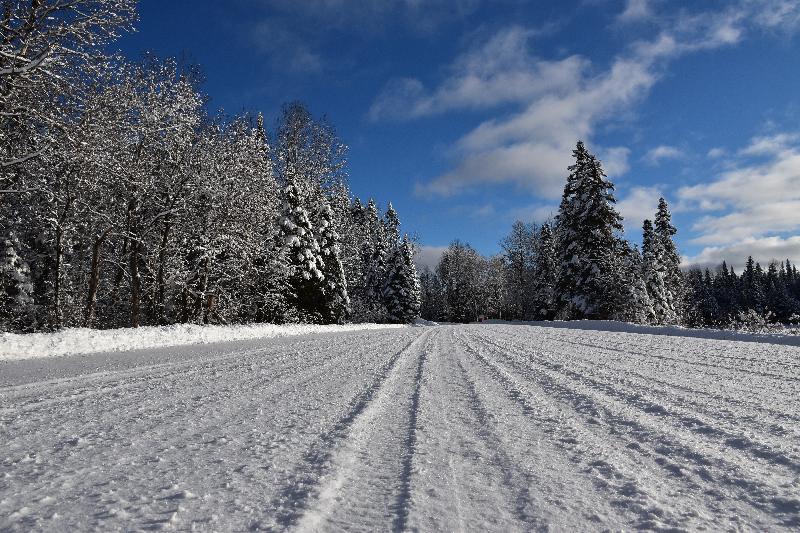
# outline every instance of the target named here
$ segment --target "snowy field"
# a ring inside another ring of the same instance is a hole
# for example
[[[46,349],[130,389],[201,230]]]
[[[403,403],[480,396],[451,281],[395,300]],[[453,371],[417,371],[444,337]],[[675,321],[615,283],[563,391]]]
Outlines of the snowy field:
[[[796,530],[800,525],[800,348],[774,344],[521,325],[469,325],[361,331],[76,356],[0,362],[0,531],[112,531],[152,529],[211,530],[495,531],[645,529],[684,530]]]

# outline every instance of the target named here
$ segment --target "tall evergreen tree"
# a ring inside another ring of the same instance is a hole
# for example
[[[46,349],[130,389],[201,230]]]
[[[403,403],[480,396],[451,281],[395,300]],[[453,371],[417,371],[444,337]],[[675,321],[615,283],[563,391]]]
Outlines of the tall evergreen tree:
[[[419,316],[421,301],[421,289],[413,259],[413,247],[407,235],[405,235],[400,245],[395,247],[389,267],[388,280],[384,295],[386,303],[390,321],[397,323],[408,323]]]
[[[659,201],[654,220],[654,229],[656,238],[660,241],[662,256],[661,260],[663,264],[667,300],[663,303],[669,308],[667,313],[670,317],[672,322],[680,321],[680,317],[684,302],[684,278],[680,266],[680,257],[673,239],[677,231],[671,220],[671,215],[666,201],[662,196]]]
[[[386,213],[385,213],[383,222],[384,230],[384,235],[390,250],[400,244],[400,223],[397,212],[394,208],[391,202],[389,202]]]
[[[660,325],[673,323],[676,319],[667,285],[667,271],[664,259],[664,252],[661,241],[655,231],[651,220],[645,220],[643,226],[643,246],[642,250],[643,262],[643,276],[652,308],[652,315],[649,322]]]
[[[637,247],[631,246],[625,241],[620,241],[618,256],[620,260],[621,271],[620,284],[616,292],[617,301],[615,305],[613,318],[620,321],[643,324],[649,323],[654,313],[643,274],[643,260]]]
[[[740,298],[740,305],[743,310],[753,310],[760,313],[764,311],[765,296],[762,284],[762,279],[763,272],[759,264],[755,262],[752,256],[749,256],[743,273],[740,282],[741,287]]]
[[[387,314],[384,296],[387,278],[387,266],[390,250],[388,249],[384,226],[381,221],[375,201],[370,199],[364,211],[366,230],[366,239],[362,246],[362,257],[364,265],[364,296],[361,307],[358,311],[358,315],[364,320],[381,323],[387,319]]]
[[[534,314],[533,318],[539,320],[544,319],[548,320],[554,317],[554,302],[556,295],[557,274],[555,240],[549,223],[545,222],[540,228],[536,240],[536,247],[533,272],[533,298]]]
[[[333,211],[329,204],[325,204],[319,216],[320,221],[319,236],[320,252],[323,262],[322,271],[324,279],[324,295],[325,301],[322,313],[324,321],[330,323],[342,323],[349,313],[350,304],[344,270],[340,258],[339,242],[340,238],[333,225]]]
[[[280,235],[287,260],[289,275],[289,282],[293,292],[292,301],[301,320],[311,322],[319,322],[323,320],[324,284],[324,265],[319,244],[314,234],[308,214],[301,201],[298,189],[293,181],[289,181],[284,190],[284,200],[283,215],[280,222]]]
[[[27,262],[19,255],[20,244],[16,236],[11,234],[0,243],[0,331],[30,331],[36,328],[33,288],[30,269]]]
[[[559,298],[559,317],[569,319],[608,319],[612,313],[610,302],[614,301],[608,281],[610,276],[614,275],[618,262],[615,256],[619,234],[622,230],[621,218],[614,206],[613,184],[607,179],[599,160],[587,151],[583,143],[579,141],[573,153],[576,162],[569,167],[570,174],[567,180],[557,218],[558,236],[557,255],[559,266],[559,276],[557,287]]]

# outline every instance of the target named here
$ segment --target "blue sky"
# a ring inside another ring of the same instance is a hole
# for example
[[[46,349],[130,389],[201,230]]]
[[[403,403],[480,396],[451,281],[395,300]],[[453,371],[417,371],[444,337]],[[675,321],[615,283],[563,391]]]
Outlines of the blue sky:
[[[580,137],[600,156],[615,185],[628,239],[639,242],[641,221],[653,211],[659,195],[664,195],[673,207],[679,247],[688,264],[717,264],[723,257],[740,266],[748,253],[763,261],[800,255],[800,0],[739,0],[717,1],[622,0],[535,1],[507,0],[204,0],[166,2],[141,0],[139,30],[117,43],[132,57],[145,50],[188,58],[203,67],[211,109],[263,111],[273,122],[282,102],[302,99],[316,115],[326,114],[350,148],[350,180],[356,195],[396,204],[406,231],[418,234],[428,261],[455,237],[489,255],[515,219],[542,221],[555,211],[575,141]]]

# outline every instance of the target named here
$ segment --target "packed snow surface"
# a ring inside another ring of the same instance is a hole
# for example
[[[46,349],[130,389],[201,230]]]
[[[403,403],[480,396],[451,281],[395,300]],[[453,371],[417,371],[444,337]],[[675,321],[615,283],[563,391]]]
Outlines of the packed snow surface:
[[[797,530],[800,519],[800,348],[784,345],[593,330],[495,324],[364,331],[69,357],[0,362],[0,531],[123,531],[148,529],[354,531],[702,530]]]
[[[328,325],[294,324],[281,325],[269,324],[236,325],[230,326],[181,324],[169,326],[156,326],[102,330],[83,328],[66,329],[51,333],[20,334],[6,333],[0,334],[0,360],[61,356],[66,355],[166,347],[193,344],[202,344],[245,339],[293,336],[306,334],[406,327],[401,325],[371,324]]]

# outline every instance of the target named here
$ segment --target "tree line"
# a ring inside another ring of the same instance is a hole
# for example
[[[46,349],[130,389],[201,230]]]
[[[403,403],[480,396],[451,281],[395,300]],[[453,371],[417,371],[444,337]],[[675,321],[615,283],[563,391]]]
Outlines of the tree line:
[[[284,105],[274,130],[268,132],[262,115],[209,115],[198,69],[149,55],[136,62],[106,52],[108,44],[133,25],[136,15],[134,0],[40,0],[5,2],[0,17],[0,331],[35,331],[77,326],[110,327],[186,323],[306,322],[335,323],[346,321],[407,322],[418,315],[420,294],[411,238],[401,234],[399,216],[390,203],[384,212],[370,199],[365,205],[351,194],[347,180],[347,149],[327,120],[315,118],[300,102]]]
[[[420,273],[422,297],[421,317],[431,320],[465,322],[489,318],[517,320],[572,320],[583,319],[614,320],[651,325],[685,325],[695,327],[728,327],[751,321],[790,323],[800,320],[800,279],[796,267],[789,262],[771,262],[766,272],[750,257],[743,273],[738,276],[725,262],[717,269],[683,271],[674,239],[676,231],[667,202],[661,197],[652,220],[644,221],[641,248],[624,239],[622,218],[615,207],[614,185],[607,177],[599,160],[579,141],[576,146],[558,212],[554,219],[539,225],[517,221],[501,243],[502,252],[494,257],[484,257],[467,244],[456,240],[445,250],[435,270],[425,269]]]

